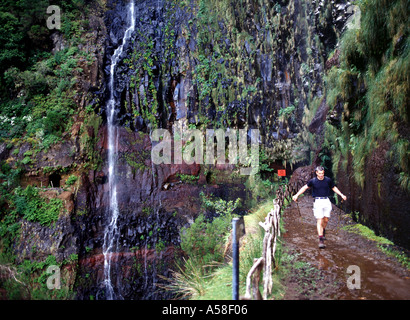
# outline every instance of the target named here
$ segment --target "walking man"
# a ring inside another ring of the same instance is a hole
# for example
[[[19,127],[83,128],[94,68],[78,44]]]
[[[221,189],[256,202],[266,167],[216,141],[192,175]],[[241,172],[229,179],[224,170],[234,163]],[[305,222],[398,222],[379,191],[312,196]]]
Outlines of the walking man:
[[[313,188],[312,196],[315,198],[313,209],[314,215],[317,220],[317,230],[319,238],[319,248],[325,248],[324,242],[325,238],[325,229],[330,217],[330,213],[332,209],[331,203],[329,199],[330,194],[330,190],[332,190],[340,196],[344,201],[348,198],[343,194],[340,191],[334,184],[332,180],[324,175],[324,167],[318,166],[315,171],[317,177],[310,180],[297,192],[298,193],[291,198],[296,202],[297,202],[298,197],[302,194],[308,189]]]

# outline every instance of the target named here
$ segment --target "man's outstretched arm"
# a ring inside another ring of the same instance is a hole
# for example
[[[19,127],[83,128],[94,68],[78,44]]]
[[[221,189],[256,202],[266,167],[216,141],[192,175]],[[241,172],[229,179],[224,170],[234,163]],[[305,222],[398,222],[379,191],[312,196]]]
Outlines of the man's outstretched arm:
[[[347,198],[344,194],[341,193],[339,189],[338,189],[336,186],[331,189],[336,193],[345,201]]]
[[[302,194],[308,189],[310,188],[306,185],[305,185],[291,198],[295,201],[297,201],[297,198]]]

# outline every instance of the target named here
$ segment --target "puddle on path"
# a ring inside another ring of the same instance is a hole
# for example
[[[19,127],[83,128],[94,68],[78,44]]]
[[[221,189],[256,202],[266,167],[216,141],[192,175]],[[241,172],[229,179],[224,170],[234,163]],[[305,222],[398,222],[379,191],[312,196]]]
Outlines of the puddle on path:
[[[338,293],[326,296],[325,299],[341,299],[394,300],[410,300],[410,272],[404,268],[398,263],[385,255],[379,250],[374,242],[340,229],[344,221],[338,219],[339,210],[335,206],[326,231],[326,249],[318,249],[318,240],[316,228],[316,222],[312,212],[313,200],[306,196],[298,199],[299,210],[294,202],[284,212],[285,229],[284,238],[285,246],[300,254],[299,259],[309,263],[326,275],[325,279],[330,279],[328,284],[320,284],[332,286],[333,291]],[[360,271],[360,289],[349,289],[347,284],[350,276],[350,283],[355,284],[353,277],[358,277],[357,268],[348,273],[349,266],[357,266]]]

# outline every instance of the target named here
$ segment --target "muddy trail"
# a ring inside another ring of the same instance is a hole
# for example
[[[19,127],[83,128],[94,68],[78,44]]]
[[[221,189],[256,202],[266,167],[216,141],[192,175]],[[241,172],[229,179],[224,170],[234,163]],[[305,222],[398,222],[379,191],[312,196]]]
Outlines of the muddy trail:
[[[284,299],[291,300],[404,300],[410,299],[410,272],[398,262],[396,258],[390,257],[383,253],[377,245],[375,241],[369,240],[357,234],[340,229],[345,225],[355,223],[334,205],[329,223],[326,229],[326,249],[319,249],[316,227],[316,220],[313,215],[313,199],[309,196],[305,196],[298,199],[298,205],[294,202],[284,210],[283,217],[286,230],[283,237],[287,260],[280,263],[288,264],[290,269],[289,273],[286,277],[286,291]],[[355,286],[361,288],[349,289],[348,284]]]

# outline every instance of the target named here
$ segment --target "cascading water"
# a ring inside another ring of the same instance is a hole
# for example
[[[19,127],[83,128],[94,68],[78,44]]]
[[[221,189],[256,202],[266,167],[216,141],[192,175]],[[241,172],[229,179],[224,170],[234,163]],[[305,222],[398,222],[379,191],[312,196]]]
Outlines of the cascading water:
[[[108,147],[108,162],[109,170],[108,174],[109,186],[109,223],[106,228],[104,234],[103,252],[104,258],[104,277],[105,297],[107,300],[122,299],[121,294],[115,293],[112,281],[112,275],[111,264],[114,262],[112,253],[116,251],[119,235],[117,223],[119,212],[117,197],[117,190],[115,170],[116,164],[116,158],[118,142],[117,128],[115,123],[116,119],[116,99],[114,95],[114,79],[115,69],[118,62],[123,51],[124,46],[130,38],[135,28],[134,7],[133,1],[130,1],[128,13],[130,18],[130,25],[125,32],[121,44],[114,52],[111,59],[109,86],[110,97],[107,106]]]

